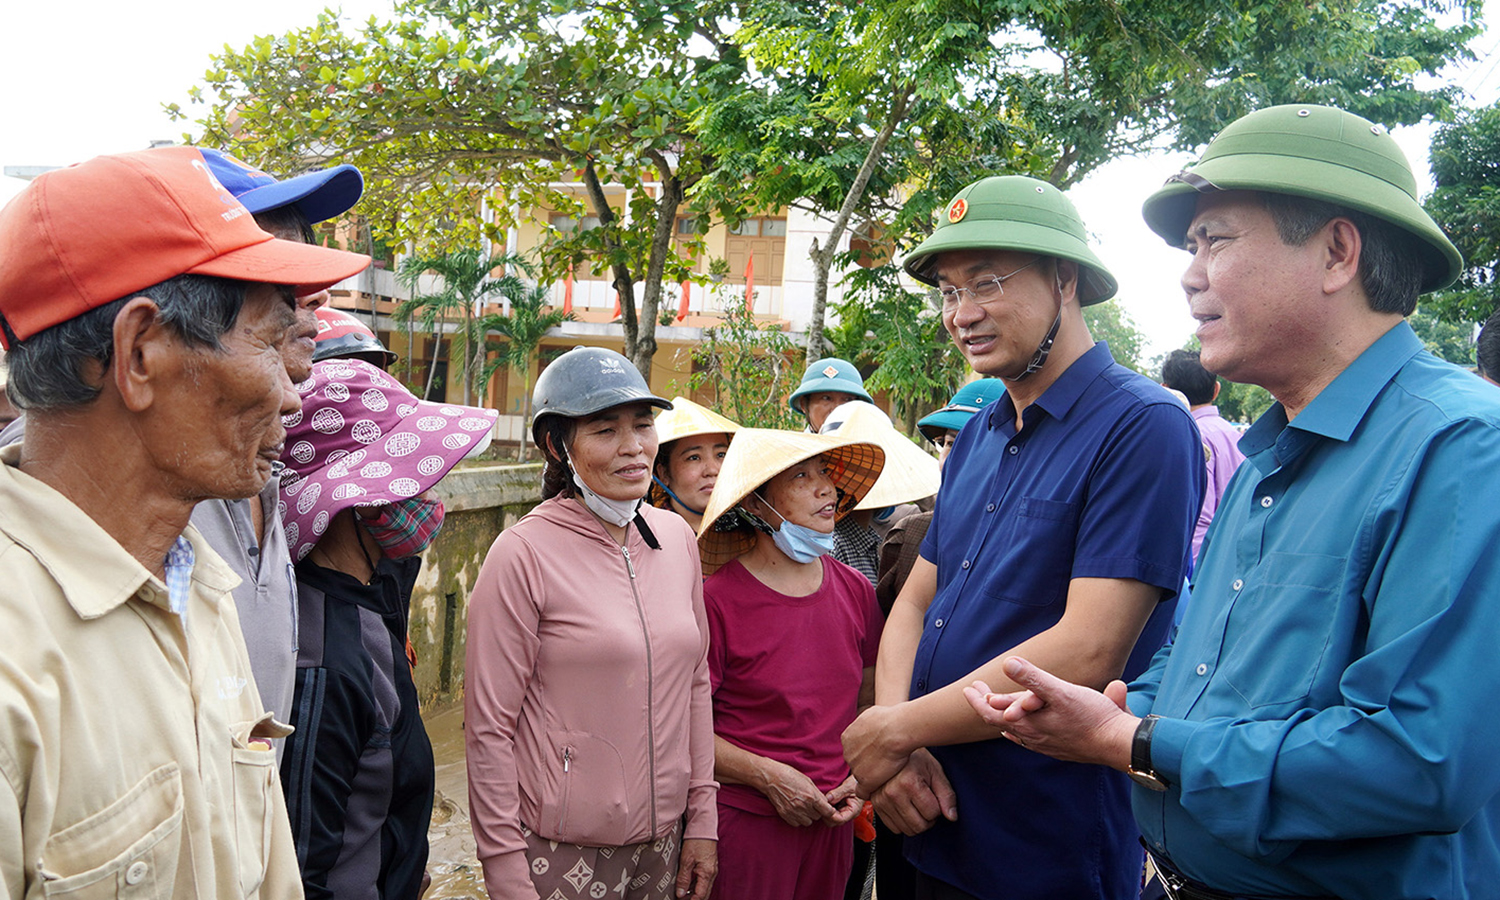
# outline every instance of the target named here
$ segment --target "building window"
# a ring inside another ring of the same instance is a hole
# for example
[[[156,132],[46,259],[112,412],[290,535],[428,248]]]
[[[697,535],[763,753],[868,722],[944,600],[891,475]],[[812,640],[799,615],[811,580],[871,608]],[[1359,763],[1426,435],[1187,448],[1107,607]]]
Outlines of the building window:
[[[757,217],[744,220],[738,227],[732,227],[725,243],[725,259],[728,264],[731,283],[744,283],[744,275],[752,260],[755,285],[780,286],[783,277],[786,225],[786,218]]]
[[[557,231],[566,233],[578,230],[589,231],[600,227],[601,223],[598,216],[586,215],[580,220],[573,217],[561,214],[553,214],[550,219],[551,226]]]

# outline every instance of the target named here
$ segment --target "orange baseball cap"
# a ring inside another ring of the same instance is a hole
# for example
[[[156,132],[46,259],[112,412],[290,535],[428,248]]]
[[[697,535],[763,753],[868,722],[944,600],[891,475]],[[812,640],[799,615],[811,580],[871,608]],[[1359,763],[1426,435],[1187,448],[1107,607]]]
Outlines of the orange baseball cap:
[[[94,158],[86,162],[43,174],[0,211],[0,327],[0,343],[6,347],[103,305],[182,274],[198,274],[253,282],[295,286],[299,296],[319,291],[363,270],[371,260],[363,255],[278,239],[259,228],[246,208],[218,182],[195,147],[170,147]]]

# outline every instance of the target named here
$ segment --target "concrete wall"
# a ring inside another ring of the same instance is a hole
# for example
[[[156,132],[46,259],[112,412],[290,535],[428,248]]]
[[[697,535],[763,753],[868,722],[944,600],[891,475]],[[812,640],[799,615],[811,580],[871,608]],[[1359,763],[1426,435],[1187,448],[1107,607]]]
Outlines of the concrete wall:
[[[456,469],[434,488],[434,495],[443,500],[446,510],[444,525],[431,546],[423,554],[423,566],[412,597],[409,632],[419,662],[414,672],[417,690],[424,703],[459,698],[462,692],[468,600],[482,563],[496,536],[540,502],[541,464],[522,465],[493,465]]]

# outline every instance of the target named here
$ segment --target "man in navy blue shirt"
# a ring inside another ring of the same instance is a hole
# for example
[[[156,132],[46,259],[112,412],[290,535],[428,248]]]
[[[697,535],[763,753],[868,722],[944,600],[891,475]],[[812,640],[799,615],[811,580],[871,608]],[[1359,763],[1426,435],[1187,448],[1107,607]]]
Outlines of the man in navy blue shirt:
[[[1341,110],[1300,103],[1257,111],[1226,127],[1195,164],[1148,199],[1144,214],[1154,231],[1193,254],[1183,282],[1198,328],[1204,366],[1230,379],[1264,385],[1277,400],[1239,442],[1248,459],[1233,479],[1204,543],[1189,608],[1175,644],[1133,685],[1111,684],[1103,695],[1050,678],[1037,665],[1009,659],[1003,671],[1032,692],[991,696],[982,684],[966,693],[977,710],[1012,739],[1059,758],[1097,762],[1132,772],[1135,816],[1165,879],[1183,897],[1457,899],[1495,896],[1500,879],[1500,719],[1491,707],[1499,691],[1500,546],[1500,398],[1492,387],[1429,354],[1406,322],[1420,293],[1450,284],[1462,268],[1460,255],[1416,201],[1416,183],[1404,156],[1383,127]]]
[[[960,430],[920,558],[890,614],[877,665],[877,703],[845,732],[846,757],[884,822],[908,836],[907,855],[920,872],[920,896],[943,898],[1135,898],[1142,858],[1129,808],[1129,782],[1121,773],[1098,766],[1061,763],[1001,740],[967,706],[962,688],[978,677],[1005,681],[999,665],[1014,652],[1041,658],[1064,678],[1096,688],[1142,669],[1164,639],[1187,564],[1190,540],[1205,481],[1201,442],[1187,410],[1159,385],[1113,362],[1107,347],[1090,338],[1081,307],[1113,297],[1116,282],[1087,246],[1083,224],[1070,202],[1052,184],[1012,175],[981,180],[952,199],[937,230],[904,263],[912,276],[938,288],[944,325],[975,371],[1004,380],[1007,395]]]

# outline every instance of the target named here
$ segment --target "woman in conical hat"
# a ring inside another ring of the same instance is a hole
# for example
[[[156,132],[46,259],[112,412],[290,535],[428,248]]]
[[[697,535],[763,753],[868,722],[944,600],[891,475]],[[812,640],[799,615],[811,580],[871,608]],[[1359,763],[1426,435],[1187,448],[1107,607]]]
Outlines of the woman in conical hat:
[[[657,415],[656,426],[659,443],[648,500],[655,506],[677,512],[697,531],[733,435],[740,428],[735,422],[680,395],[672,400],[672,408]]]
[[[878,479],[885,455],[878,445],[849,438],[759,429],[740,429],[730,447],[700,528],[699,543],[705,574],[704,594],[710,635],[709,665],[715,728],[715,776],[722,783],[718,800],[720,869],[715,896],[724,900],[815,900],[842,895],[853,859],[853,820],[862,805],[842,753],[840,734],[873,697],[873,668],[883,620],[868,579],[828,555],[835,522],[853,510]]]

